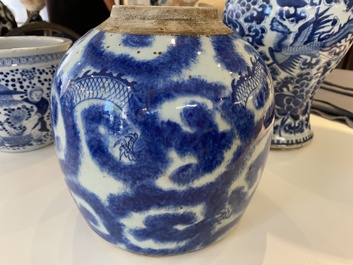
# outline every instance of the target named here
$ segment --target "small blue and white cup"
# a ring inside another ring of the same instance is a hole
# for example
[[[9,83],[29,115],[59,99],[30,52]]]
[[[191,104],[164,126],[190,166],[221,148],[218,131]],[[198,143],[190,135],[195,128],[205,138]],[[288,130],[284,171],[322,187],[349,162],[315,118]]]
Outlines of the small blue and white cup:
[[[50,97],[52,80],[58,64],[73,42],[68,39],[60,37],[44,36],[16,36],[12,37],[0,37],[0,151],[9,152],[19,152],[35,150],[53,143],[50,116],[49,101]]]

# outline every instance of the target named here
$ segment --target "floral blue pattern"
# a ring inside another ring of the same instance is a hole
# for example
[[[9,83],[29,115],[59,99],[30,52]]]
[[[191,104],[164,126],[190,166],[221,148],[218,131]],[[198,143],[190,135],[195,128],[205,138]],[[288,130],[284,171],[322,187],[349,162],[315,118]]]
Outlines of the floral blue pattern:
[[[314,137],[310,127],[310,106],[312,97],[328,73],[334,69],[349,49],[353,39],[353,15],[351,11],[353,6],[353,1],[344,0],[300,0],[296,1],[282,0],[257,0],[253,1],[239,0],[228,0],[225,5],[223,16],[224,23],[242,36],[258,50],[265,60],[273,78],[275,91],[275,123],[272,147],[299,147]]]

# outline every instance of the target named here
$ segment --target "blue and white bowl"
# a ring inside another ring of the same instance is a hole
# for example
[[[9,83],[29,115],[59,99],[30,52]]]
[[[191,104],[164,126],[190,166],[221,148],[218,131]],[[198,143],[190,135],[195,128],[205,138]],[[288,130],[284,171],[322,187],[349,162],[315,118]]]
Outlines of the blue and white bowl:
[[[33,36],[23,36],[19,37],[0,37],[0,151],[13,152],[31,151],[45,146],[51,144],[52,140],[49,104],[52,80],[57,65],[65,53],[69,48],[72,42],[69,39],[45,36],[41,37]]]
[[[109,19],[77,41],[68,52],[59,67],[54,80],[52,94],[52,117],[56,151],[65,179],[73,197],[83,216],[92,229],[104,239],[121,248],[134,252],[151,255],[167,255],[184,253],[202,248],[224,237],[242,216],[256,188],[265,165],[273,127],[273,89],[269,73],[264,62],[255,49],[238,37],[218,20],[216,9],[202,8],[150,7],[115,6]]]
[[[223,19],[224,23],[239,34],[260,52],[269,68],[273,79],[275,94],[275,120],[272,148],[297,148],[309,143],[313,136],[310,123],[310,115],[311,101],[315,93],[329,72],[335,68],[345,55],[351,46],[353,38],[353,1],[348,0],[227,0],[224,10]]]

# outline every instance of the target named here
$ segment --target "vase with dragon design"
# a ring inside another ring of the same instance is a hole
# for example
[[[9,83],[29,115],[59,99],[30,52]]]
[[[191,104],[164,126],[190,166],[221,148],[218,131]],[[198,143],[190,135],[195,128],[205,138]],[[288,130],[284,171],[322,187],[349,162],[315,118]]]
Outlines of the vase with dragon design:
[[[310,109],[313,96],[329,72],[335,68],[350,48],[353,37],[353,0],[298,0],[294,1],[284,0],[228,0],[225,5],[223,16],[224,23],[238,33],[256,48],[265,60],[271,72],[275,91],[275,123],[271,147],[276,148],[297,148],[309,143],[313,136],[310,124]]]
[[[16,152],[31,151],[52,144],[52,135],[49,106],[50,94],[53,76],[57,66],[64,54],[69,48],[72,42],[71,40],[64,38],[45,36],[41,37],[33,36],[20,36],[18,37],[0,37],[0,147],[0,151],[9,152]]]
[[[82,215],[93,230],[107,241],[123,249],[142,254],[153,255],[168,255],[184,253],[202,248],[224,237],[238,222],[245,210],[257,186],[264,168],[270,146],[274,114],[274,95],[270,74],[265,63],[256,50],[227,27],[219,20],[216,8],[124,6],[114,6],[110,18],[80,38],[66,54],[55,75],[51,99],[51,111],[56,153],[69,190]]]

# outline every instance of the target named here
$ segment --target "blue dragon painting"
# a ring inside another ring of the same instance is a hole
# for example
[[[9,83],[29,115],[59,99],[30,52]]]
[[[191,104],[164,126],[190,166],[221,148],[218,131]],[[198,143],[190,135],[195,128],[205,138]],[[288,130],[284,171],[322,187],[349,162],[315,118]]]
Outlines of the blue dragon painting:
[[[242,36],[258,50],[265,60],[271,72],[275,90],[275,124],[272,147],[281,146],[293,147],[304,144],[311,139],[313,135],[310,126],[310,109],[311,99],[328,73],[337,66],[350,47],[353,39],[353,0],[300,0],[296,1],[282,0],[258,0],[254,1],[230,0],[226,2],[223,17],[224,23]]]
[[[61,167],[72,195],[82,214],[95,232],[108,241],[122,248],[135,252],[153,255],[177,254],[198,249],[222,238],[240,219],[259,181],[267,155],[271,137],[274,115],[272,82],[264,61],[248,43],[233,35],[209,36],[182,36],[116,35],[93,30],[75,44],[80,47],[63,60],[53,84],[52,107],[51,111],[55,146]],[[109,49],[115,45],[115,52]]]

